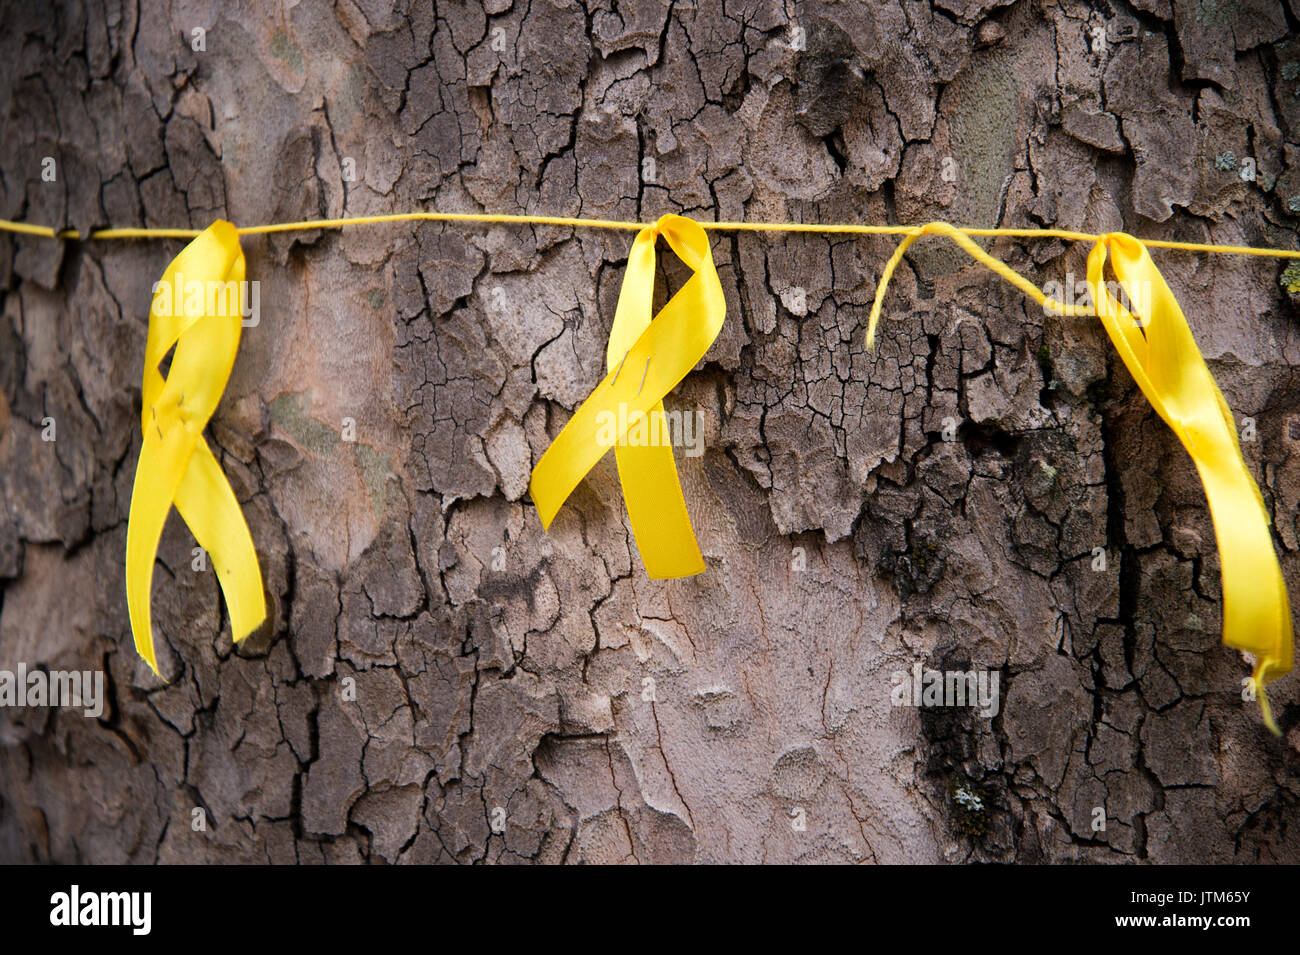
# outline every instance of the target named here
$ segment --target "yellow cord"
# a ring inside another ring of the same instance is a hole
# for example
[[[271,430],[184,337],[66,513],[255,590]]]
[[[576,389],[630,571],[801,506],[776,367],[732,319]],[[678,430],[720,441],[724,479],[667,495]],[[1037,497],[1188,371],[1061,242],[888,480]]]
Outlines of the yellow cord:
[[[413,212],[405,213],[285,222],[238,228],[238,235],[252,235],[411,221],[427,221],[538,225],[639,231],[653,224],[632,221],[574,217],[501,214]],[[932,223],[927,226],[798,223],[789,222],[699,222],[705,230],[723,232],[758,231],[866,235],[950,234],[971,237],[1014,237],[1096,242],[1100,235],[1061,229],[973,228],[954,227],[945,223]],[[1147,247],[1300,259],[1300,251],[1246,246],[1229,246],[1160,240],[1142,240]],[[94,240],[168,238],[195,238],[202,230],[195,229],[150,228],[108,228],[92,231],[87,238]],[[54,238],[78,240],[82,236],[75,230],[57,231],[49,227],[0,219],[0,231]]]
[[[979,247],[970,237],[1056,238],[1065,241],[1098,242],[1100,235],[1069,230],[1025,228],[960,228],[944,222],[932,222],[922,226],[720,221],[699,223],[705,230],[723,232],[785,232],[860,235],[905,235],[883,270],[868,321],[867,347],[872,348],[887,286],[908,247],[924,235],[945,235],[969,254],[1045,308],[1066,316],[1095,316],[1095,309],[1063,304],[1046,296],[1035,284]],[[458,222],[488,224],[509,224],[637,231],[647,228],[647,224],[635,221],[537,215],[416,212],[287,222],[239,228],[237,232],[242,236],[413,221]],[[1162,240],[1140,240],[1149,248],[1295,259],[1300,259],[1300,250],[1220,245]],[[178,238],[193,239],[202,230],[161,228],[109,228],[90,232],[89,240]],[[0,231],[61,239],[81,239],[78,232],[0,219]]]

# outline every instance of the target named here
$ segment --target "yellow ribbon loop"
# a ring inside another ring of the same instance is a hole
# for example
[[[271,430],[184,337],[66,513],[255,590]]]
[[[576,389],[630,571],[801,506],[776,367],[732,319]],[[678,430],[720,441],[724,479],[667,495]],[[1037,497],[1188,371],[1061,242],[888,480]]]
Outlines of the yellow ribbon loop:
[[[721,330],[725,316],[725,301],[704,228],[689,218],[667,215],[638,233],[631,249],[607,349],[608,375],[579,408],[534,468],[529,488],[545,529],[549,527],[565,500],[613,444],[631,525],[649,578],[660,579],[695,575],[705,569],[684,501],[664,417],[662,400],[701,360]],[[651,321],[655,273],[655,241],[660,235],[694,274]]]
[[[155,673],[159,673],[152,634],[150,601],[154,563],[165,520],[173,503],[213,563],[228,607],[233,639],[242,640],[265,620],[265,602],[257,556],[247,524],[235,496],[202,434],[220,399],[232,369],[240,339],[245,263],[235,227],[220,219],[201,233],[170,264],[156,287],[150,313],[142,391],[142,444],[131,500],[127,537],[126,582],[129,614],[136,648]],[[172,346],[176,346],[166,379],[159,368]]]
[[[1194,461],[1206,493],[1219,550],[1222,576],[1224,644],[1253,654],[1256,663],[1251,681],[1269,729],[1278,734],[1263,686],[1292,669],[1292,627],[1288,596],[1269,530],[1270,519],[1259,490],[1241,454],[1234,417],[1201,355],[1178,303],[1141,241],[1124,233],[1102,235],[1088,257],[1087,281],[1099,315],[1111,340],[1151,405],[1177,436]],[[1139,317],[1110,295],[1102,276],[1108,250],[1121,290]]]

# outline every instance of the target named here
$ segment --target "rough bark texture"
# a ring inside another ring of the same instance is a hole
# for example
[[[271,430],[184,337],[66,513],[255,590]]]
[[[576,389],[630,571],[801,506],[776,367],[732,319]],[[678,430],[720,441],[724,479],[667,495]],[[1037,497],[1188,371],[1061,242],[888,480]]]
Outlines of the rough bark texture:
[[[112,705],[100,720],[51,709],[0,709],[0,860],[222,862],[897,861],[1300,861],[1300,706],[1294,677],[1274,686],[1285,739],[1270,738],[1239,693],[1246,662],[1220,644],[1220,590],[1213,532],[1193,467],[1090,321],[1050,318],[947,245],[924,240],[899,269],[874,357],[862,345],[866,309],[894,240],[759,234],[713,236],[729,313],[721,338],[669,405],[703,412],[706,453],[678,463],[709,571],[686,581],[646,579],[608,455],[544,534],[526,492],[530,468],[598,379],[631,233],[410,224],[246,240],[250,277],[261,282],[261,325],[249,329],[210,438],[246,512],[262,560],[271,624],[234,648],[215,577],[191,570],[192,535],[174,513],[165,532],[153,597],[166,685],[133,652],[122,584],[126,517],[139,446],[140,375],[150,290],[180,243],[0,241],[0,667],[106,668]],[[514,211],[650,220],[664,211],[727,219],[1044,225],[1200,241],[1293,245],[1300,200],[1300,9],[1270,0],[1049,0],[832,3],[507,0],[389,9],[377,0],[234,5],[198,0],[41,4],[0,2],[0,216],[62,226],[240,223],[411,210]],[[1300,334],[1275,261],[1156,252],[1232,407],[1257,429],[1243,447],[1272,511],[1287,579],[1300,581]],[[917,663],[998,670],[1003,699],[998,717],[891,706],[891,675]],[[1040,282],[1082,278],[1085,248],[1000,240],[991,247]]]

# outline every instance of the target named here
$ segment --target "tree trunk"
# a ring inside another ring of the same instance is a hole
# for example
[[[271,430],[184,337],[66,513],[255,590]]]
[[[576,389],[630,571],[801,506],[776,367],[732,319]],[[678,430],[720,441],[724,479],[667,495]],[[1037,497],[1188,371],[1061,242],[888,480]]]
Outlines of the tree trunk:
[[[1272,686],[1284,740],[1269,736],[1240,685],[1248,664],[1220,643],[1221,597],[1215,538],[1194,466],[1134,385],[1096,321],[1050,316],[939,237],[919,240],[892,282],[874,355],[863,346],[867,310],[896,237],[710,232],[728,317],[708,357],[667,400],[702,423],[703,455],[679,448],[677,468],[708,571],[686,580],[647,580],[609,454],[543,532],[527,489],[531,468],[605,371],[605,346],[633,232],[551,227],[405,223],[244,239],[261,306],[207,437],[243,507],[261,560],[270,623],[236,647],[215,576],[174,512],[158,555],[153,606],[164,684],[134,652],[122,584],[128,508],[140,447],[140,384],[151,287],[183,243],[0,237],[0,669],[105,670],[109,703],[98,719],[55,707],[0,708],[0,861],[187,862],[1049,861],[1300,862],[1300,699],[1292,677]],[[1100,14],[1079,0],[834,3],[496,1],[390,11],[374,0],[272,4],[0,2],[1,215],[55,227],[237,225],[424,209],[652,220],[664,212],[727,220],[1032,226],[1292,248],[1300,199],[1299,5],[1264,1],[1131,0]],[[1299,332],[1276,260],[1154,251],[1239,422],[1289,582],[1300,580]],[[998,712],[893,705],[917,666],[997,675]],[[1082,283],[1087,244],[999,239],[984,245],[1039,283]],[[688,273],[660,243],[662,297]]]

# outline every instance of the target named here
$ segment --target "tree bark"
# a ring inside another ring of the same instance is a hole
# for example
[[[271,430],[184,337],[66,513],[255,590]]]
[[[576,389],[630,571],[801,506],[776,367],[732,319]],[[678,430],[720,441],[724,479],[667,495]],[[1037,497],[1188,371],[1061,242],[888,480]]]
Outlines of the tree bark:
[[[875,354],[864,349],[865,315],[896,237],[710,232],[729,312],[721,337],[667,403],[703,420],[703,456],[677,455],[683,489],[709,569],[689,580],[647,580],[608,455],[544,532],[527,492],[530,469],[598,380],[632,232],[409,223],[244,239],[261,304],[208,437],[243,506],[262,563],[270,622],[236,647],[214,573],[193,568],[193,535],[173,513],[159,555],[153,602],[164,684],[133,650],[122,583],[128,506],[140,447],[140,384],[150,291],[181,242],[0,240],[0,668],[105,669],[111,702],[98,720],[55,708],[0,708],[0,862],[933,862],[1300,862],[1300,701],[1293,676],[1272,686],[1284,740],[1272,738],[1240,691],[1247,663],[1220,643],[1221,593],[1214,533],[1192,462],[1136,388],[1095,321],[1050,316],[939,238],[918,241],[893,279]],[[386,5],[372,0],[253,5],[0,1],[0,215],[60,227],[238,224],[414,210],[516,212],[650,221],[668,211],[706,219],[1035,226],[1292,248],[1300,202],[1300,6],[1265,0],[1119,0],[1104,14],[1077,0],[900,0],[876,3],[546,1]],[[1154,252],[1243,430],[1243,450],[1272,513],[1286,579],[1300,581],[1300,332],[1276,260]],[[916,666],[997,673],[999,713],[893,706],[894,676]],[[1038,282],[1082,283],[1086,245],[1000,239],[985,245]],[[687,274],[661,243],[663,296]]]

